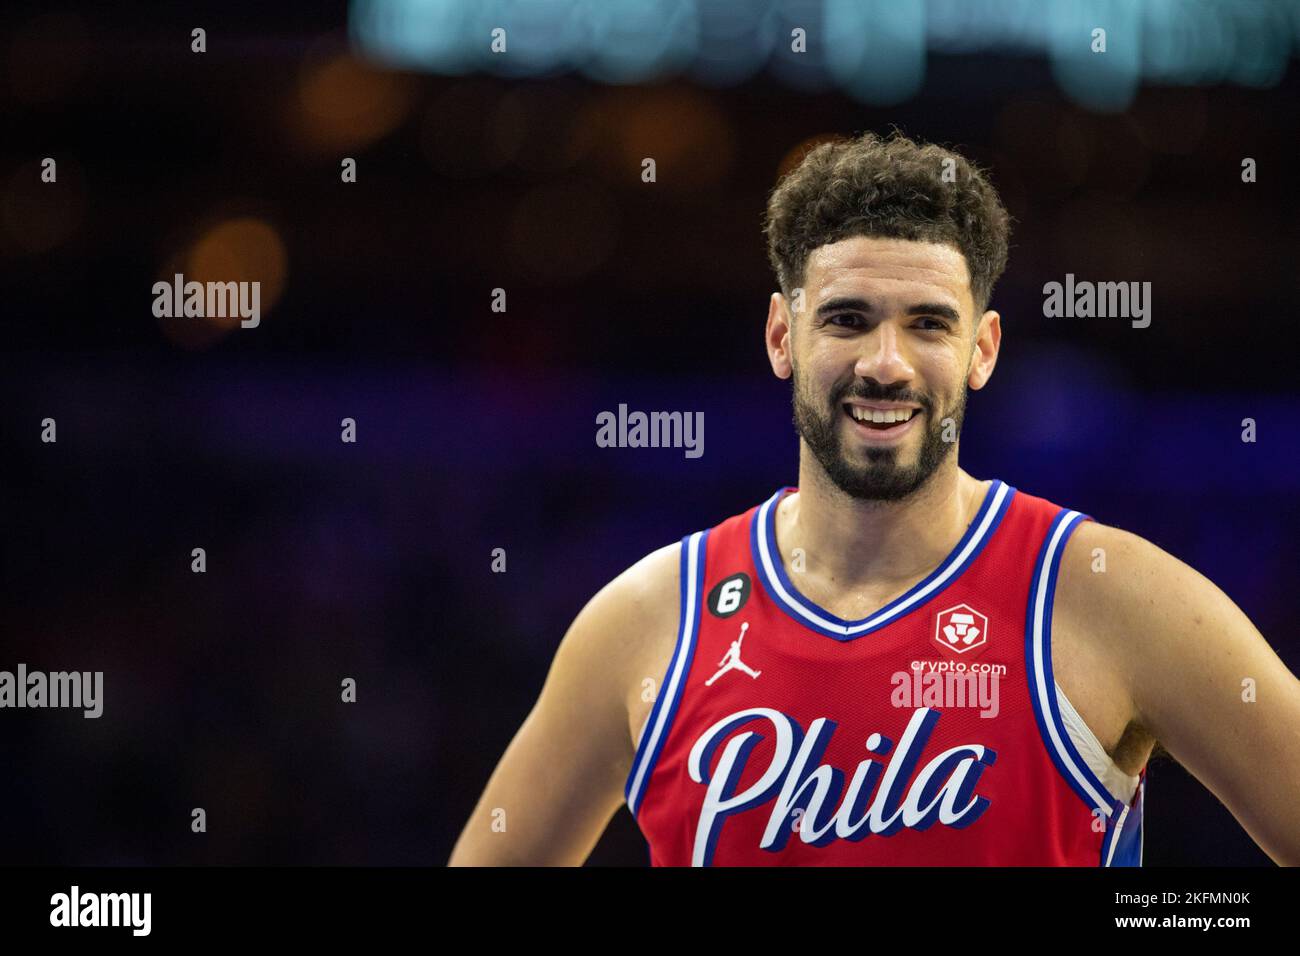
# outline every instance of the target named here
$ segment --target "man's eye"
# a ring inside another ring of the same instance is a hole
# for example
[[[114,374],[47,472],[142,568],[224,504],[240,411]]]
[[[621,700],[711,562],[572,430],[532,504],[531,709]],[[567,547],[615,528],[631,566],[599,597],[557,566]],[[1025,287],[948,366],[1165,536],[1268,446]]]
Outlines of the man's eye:
[[[860,320],[860,316],[849,313],[831,316],[827,321],[833,324],[838,323],[842,320],[848,320],[848,323],[856,323]]]
[[[942,320],[930,317],[924,317],[919,320],[922,323],[928,323],[932,324],[925,330],[945,330],[947,326]]]

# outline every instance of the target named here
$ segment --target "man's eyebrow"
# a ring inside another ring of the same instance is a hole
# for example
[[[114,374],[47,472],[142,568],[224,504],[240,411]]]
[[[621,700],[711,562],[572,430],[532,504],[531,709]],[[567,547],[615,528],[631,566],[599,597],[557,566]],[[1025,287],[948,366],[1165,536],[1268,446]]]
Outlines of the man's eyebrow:
[[[905,311],[907,315],[930,315],[943,317],[955,322],[960,322],[960,315],[958,311],[949,305],[941,303],[924,303],[911,306]]]
[[[856,311],[869,314],[879,311],[877,305],[870,300],[853,296],[840,296],[828,300],[817,308],[816,313],[819,317],[835,312],[844,311]],[[960,314],[954,307],[943,303],[920,303],[908,307],[904,312],[908,315],[930,315],[942,317],[954,322],[960,322]]]
[[[875,304],[868,300],[859,297],[849,296],[840,296],[829,299],[816,309],[817,316],[824,316],[832,312],[841,311],[857,311],[871,314],[877,310]]]

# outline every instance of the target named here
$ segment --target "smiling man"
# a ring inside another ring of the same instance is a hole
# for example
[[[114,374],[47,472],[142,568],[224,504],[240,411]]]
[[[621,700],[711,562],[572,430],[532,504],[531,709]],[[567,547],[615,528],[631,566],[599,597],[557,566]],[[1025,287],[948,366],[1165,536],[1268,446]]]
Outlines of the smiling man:
[[[992,478],[976,479],[957,464],[967,390],[985,387],[998,360],[1002,318],[988,304],[1007,257],[1008,217],[986,176],[959,155],[933,146],[869,135],[814,148],[771,194],[766,233],[781,292],[770,297],[765,342],[775,375],[792,379],[794,422],[801,439],[798,486],[779,488],[767,500],[645,557],[595,594],[562,640],[540,697],[496,768],[451,857],[454,864],[581,864],[624,800],[642,828],[655,865],[1140,865],[1147,761],[1157,740],[1214,793],[1275,862],[1300,864],[1300,685],[1241,611],[1212,582],[1145,540]]]

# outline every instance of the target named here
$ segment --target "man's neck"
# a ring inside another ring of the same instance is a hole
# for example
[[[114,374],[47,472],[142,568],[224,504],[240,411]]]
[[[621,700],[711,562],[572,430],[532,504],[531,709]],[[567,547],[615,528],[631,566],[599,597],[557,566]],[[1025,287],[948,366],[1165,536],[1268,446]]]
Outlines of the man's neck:
[[[852,498],[832,483],[816,461],[808,461],[809,455],[801,455],[799,493],[783,500],[776,516],[776,538],[784,558],[797,546],[806,552],[809,567],[823,581],[847,588],[915,581],[935,569],[956,546],[980,506],[985,488],[957,466],[955,450],[943,467],[938,468],[920,489],[900,501],[876,502]]]

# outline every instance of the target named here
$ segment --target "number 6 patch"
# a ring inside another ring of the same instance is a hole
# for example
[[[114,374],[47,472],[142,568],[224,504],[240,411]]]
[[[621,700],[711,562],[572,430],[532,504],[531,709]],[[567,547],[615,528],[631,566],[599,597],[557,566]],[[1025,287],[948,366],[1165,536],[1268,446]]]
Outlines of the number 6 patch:
[[[718,583],[709,593],[707,599],[707,606],[711,614],[719,618],[725,618],[734,614],[742,608],[750,595],[751,587],[750,578],[743,572],[729,576]]]

